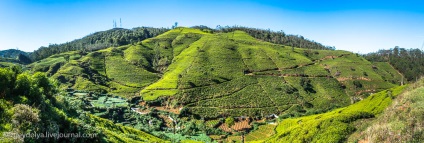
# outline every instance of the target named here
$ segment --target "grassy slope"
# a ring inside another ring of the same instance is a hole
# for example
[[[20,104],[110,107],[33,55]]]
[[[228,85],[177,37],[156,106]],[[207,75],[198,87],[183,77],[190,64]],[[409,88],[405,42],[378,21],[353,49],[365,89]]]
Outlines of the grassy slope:
[[[201,47],[201,45],[203,38],[196,42],[192,40],[188,42],[194,42],[189,45],[181,45],[185,42],[180,42],[181,40],[178,35],[188,33],[202,34],[207,35],[199,30],[189,29],[183,29],[179,30],[173,30],[169,31],[164,34],[154,38],[143,41],[143,45],[150,47],[155,51],[159,51],[161,57],[174,61],[179,61],[178,65],[174,62],[168,66],[162,78],[153,84],[147,87],[140,92],[143,96],[144,100],[153,100],[160,96],[168,96],[176,94],[177,90],[179,76],[183,74],[193,61],[193,60],[196,55],[196,51],[197,47]],[[166,50],[171,48],[171,44],[173,43],[174,50]],[[173,42],[174,39],[179,42]],[[160,61],[158,65],[162,65]],[[167,44],[169,46],[163,46]]]
[[[271,136],[275,134],[275,131],[276,125],[271,124],[267,124],[267,125],[258,126],[260,127],[256,130],[252,132],[251,132],[245,136],[245,141],[249,142],[250,141],[254,141],[263,139]]]
[[[133,61],[136,54],[133,50],[138,47],[133,45],[129,45],[116,48],[111,48],[94,52],[92,52],[82,56],[75,52],[70,52],[53,56],[31,65],[29,66],[33,67],[33,71],[45,71],[53,68],[52,64],[59,63],[59,67],[53,76],[61,82],[64,87],[70,87],[81,90],[85,90],[103,92],[110,92],[126,97],[132,97],[144,87],[160,78],[157,74],[147,71],[145,67],[141,64]],[[71,55],[70,60],[66,63],[64,56],[67,55]]]
[[[380,90],[389,88],[394,86],[390,82],[386,82],[384,78],[398,81],[400,80],[399,76],[391,77],[392,76],[384,77],[386,75],[381,75],[378,73],[387,73],[389,72],[395,75],[399,75],[392,70],[394,69],[386,66],[378,67],[378,64],[376,69],[373,68],[373,64],[363,58],[356,55],[351,54],[344,56],[346,58],[337,58],[333,60],[327,60],[321,63],[327,65],[332,75],[336,75],[337,72],[340,72],[340,74],[337,78],[341,80],[348,79],[352,79],[345,81],[341,81],[342,84],[346,85],[348,94],[353,95],[357,94],[356,92],[360,91],[364,91],[372,89],[373,90]],[[353,85],[353,81],[359,81],[363,85],[362,89],[354,89],[357,88]]]
[[[20,64],[8,62],[0,62],[0,67],[10,67],[15,65],[19,65]]]
[[[345,140],[355,129],[350,123],[356,120],[360,119],[373,117],[381,113],[385,108],[391,104],[393,98],[402,92],[405,86],[401,86],[376,93],[361,101],[346,107],[341,108],[325,113],[314,115],[297,118],[293,118],[285,119],[279,123],[278,127],[276,128],[277,134],[265,140],[255,141],[256,142],[340,142]]]
[[[85,55],[70,52],[52,56],[37,63],[32,63],[33,70],[42,69],[51,71],[54,76],[67,86],[82,90],[91,90],[103,92],[110,92],[128,98],[140,95],[147,101],[165,97],[171,97],[177,100],[180,104],[187,105],[192,113],[213,118],[220,115],[229,114],[236,116],[246,115],[252,116],[283,113],[291,116],[298,113],[303,114],[311,114],[350,104],[352,97],[364,93],[377,91],[393,87],[392,83],[385,81],[399,81],[400,75],[389,66],[382,64],[376,64],[377,69],[373,69],[373,64],[352,53],[343,51],[311,50],[296,48],[273,44],[257,40],[245,33],[240,31],[225,33],[210,34],[196,29],[184,28],[179,28],[169,31],[159,36],[145,40],[134,45],[129,45],[92,52]],[[300,84],[301,76],[309,79],[313,90],[305,91]],[[51,64],[60,63],[60,67],[55,74]],[[356,88],[352,81],[359,81],[364,87]],[[69,62],[65,61],[64,55],[71,55]],[[336,77],[337,71],[341,71],[340,75]],[[349,65],[354,64],[354,69]]]
[[[395,69],[387,62],[374,62],[373,64],[380,68],[375,71],[382,77],[382,79],[393,83],[397,83],[400,81],[397,79],[402,79],[402,75],[397,73],[400,73]]]
[[[409,86],[405,93],[396,98],[392,105],[385,110],[379,117],[374,120],[357,123],[361,125],[359,125],[359,129],[349,137],[348,142],[368,141],[371,142],[424,142],[424,85],[424,80],[422,79],[419,81]]]

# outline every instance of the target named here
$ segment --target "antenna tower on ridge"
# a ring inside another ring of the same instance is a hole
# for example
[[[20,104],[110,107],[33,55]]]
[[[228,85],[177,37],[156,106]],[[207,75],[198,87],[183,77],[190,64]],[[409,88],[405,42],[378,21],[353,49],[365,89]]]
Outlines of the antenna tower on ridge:
[[[422,46],[420,50],[423,51],[424,45],[424,40]]]
[[[113,20],[113,28],[117,28],[117,25],[115,20]]]

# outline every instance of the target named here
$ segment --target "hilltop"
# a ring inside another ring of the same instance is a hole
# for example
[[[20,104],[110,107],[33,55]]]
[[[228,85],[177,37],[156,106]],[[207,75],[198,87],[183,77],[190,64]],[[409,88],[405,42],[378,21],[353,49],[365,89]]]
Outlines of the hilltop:
[[[27,56],[29,55],[28,53],[17,49],[10,49],[6,50],[0,50],[0,57],[3,58],[14,58],[18,57],[19,53],[20,54]]]
[[[32,61],[29,57],[29,53],[15,49],[10,49],[6,50],[0,50],[0,67],[7,67],[12,65],[21,64],[28,64],[32,62]]]

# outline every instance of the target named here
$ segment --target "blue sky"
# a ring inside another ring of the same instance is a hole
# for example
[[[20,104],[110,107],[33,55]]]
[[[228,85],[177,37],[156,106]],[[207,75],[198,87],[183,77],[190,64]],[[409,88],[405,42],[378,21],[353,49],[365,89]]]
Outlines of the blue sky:
[[[391,48],[398,46],[408,48],[421,48],[424,41],[424,2],[403,0],[389,1],[391,0],[382,1],[374,0],[370,1],[360,0],[325,0],[321,1],[291,0],[270,1],[256,0],[236,0],[232,1],[216,0],[181,1],[171,0],[146,1],[140,0],[73,0],[26,0],[1,0],[0,5],[0,50],[15,48],[30,52],[35,50],[42,46],[47,46],[51,43],[62,43],[80,38],[94,32],[107,30],[112,28],[113,20],[122,19],[122,28],[130,28],[142,26],[161,27],[170,27],[176,21],[181,26],[205,25],[214,28],[218,25],[225,26],[239,25],[257,28],[270,29],[276,31],[282,30],[289,34],[297,34],[326,45],[333,46],[337,49],[355,52],[364,53]]]

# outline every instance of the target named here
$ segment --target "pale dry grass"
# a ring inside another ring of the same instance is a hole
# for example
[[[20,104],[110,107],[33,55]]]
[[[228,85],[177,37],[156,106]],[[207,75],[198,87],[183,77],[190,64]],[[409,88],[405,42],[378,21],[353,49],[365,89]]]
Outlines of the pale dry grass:
[[[384,113],[380,116],[378,118],[374,123],[361,133],[362,137],[358,142],[381,143],[394,143],[413,142],[420,143],[424,142],[424,79],[423,79],[414,84],[410,85],[409,89],[397,98],[390,107],[386,109]]]

